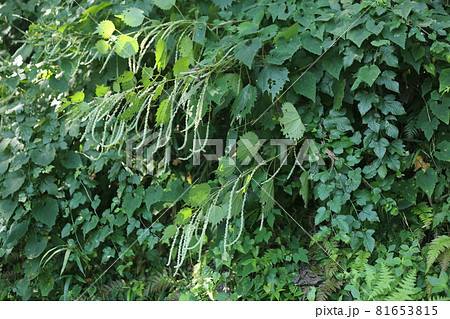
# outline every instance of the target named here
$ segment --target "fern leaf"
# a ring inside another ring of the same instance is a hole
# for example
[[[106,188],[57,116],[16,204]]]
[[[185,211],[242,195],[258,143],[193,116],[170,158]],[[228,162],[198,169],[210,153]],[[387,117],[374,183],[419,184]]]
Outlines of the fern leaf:
[[[442,253],[438,258],[441,268],[443,271],[447,271],[450,260],[450,249],[448,249]]]
[[[377,295],[384,295],[393,289],[391,285],[395,278],[394,277],[390,270],[386,265],[384,262],[382,265],[381,263],[380,269],[378,273],[376,285],[373,291],[372,297],[376,296]]]
[[[427,255],[427,268],[426,272],[429,272],[428,271],[441,254],[445,251],[446,251],[450,250],[450,237],[448,236],[442,236],[435,238],[430,244],[429,249]],[[447,262],[444,261],[444,265],[447,264],[448,266],[448,259]],[[448,257],[447,253],[446,254]]]
[[[393,293],[389,295],[389,297],[385,300],[390,301],[408,301],[413,300],[412,297],[416,292],[417,288],[416,290],[415,284],[416,286],[417,271],[416,269],[412,269],[403,279],[400,284]]]
[[[322,284],[318,286],[318,291],[319,291],[316,296],[316,300],[321,301],[326,301],[331,295],[339,290],[342,286],[343,282],[335,279],[333,278],[334,279],[329,279],[325,280]]]

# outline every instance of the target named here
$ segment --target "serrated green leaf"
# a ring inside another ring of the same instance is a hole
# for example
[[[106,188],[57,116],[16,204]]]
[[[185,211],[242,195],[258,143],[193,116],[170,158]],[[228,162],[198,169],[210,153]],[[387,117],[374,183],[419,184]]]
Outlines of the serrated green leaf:
[[[119,55],[120,57],[124,58],[128,58],[135,55],[138,51],[139,49],[139,45],[136,39],[126,35],[121,35],[116,39],[114,49],[115,53]]]
[[[254,155],[256,154],[260,147],[259,139],[257,135],[253,132],[246,132],[240,139],[237,143],[237,146],[236,155],[240,162],[246,163],[253,158]]]
[[[113,22],[109,20],[102,20],[97,26],[95,33],[97,33],[101,36],[106,39],[108,39],[111,37],[115,30],[115,26]]]
[[[256,54],[259,50],[261,48],[262,44],[261,40],[258,38],[256,38],[251,41],[250,45],[247,46],[245,42],[242,42],[237,45],[234,51],[235,57],[249,68],[251,69],[252,67],[252,63]]]
[[[376,80],[376,84],[381,85],[383,85],[389,90],[399,93],[399,83],[395,81],[394,80],[396,76],[395,72],[394,72],[390,70],[385,70]]]
[[[309,32],[303,32],[302,31],[301,36],[302,47],[308,51],[317,55],[320,55],[322,52],[322,44],[320,40],[316,38],[311,36]]]
[[[389,30],[389,28],[385,28],[382,33],[383,37],[393,42],[398,45],[403,49],[405,49],[405,46],[407,34],[408,29],[406,25],[403,25],[399,27],[392,30]]]
[[[104,40],[98,40],[96,43],[95,47],[98,52],[103,55],[108,53],[110,49],[110,47],[109,43]]]
[[[319,225],[322,221],[326,220],[330,217],[331,213],[331,211],[326,209],[325,207],[320,207],[317,211],[317,213],[315,217],[315,225]]]
[[[157,42],[156,47],[155,56],[157,69],[160,73],[166,66],[167,62],[167,45],[165,40],[161,39]]]
[[[339,110],[342,106],[343,101],[345,94],[346,83],[346,79],[344,79],[337,81],[337,80],[333,82],[332,88],[334,96],[333,99],[333,108]]]
[[[174,225],[170,225],[166,227],[163,232],[163,236],[161,238],[161,242],[166,242],[175,236],[177,232],[178,228],[178,227]]]
[[[406,113],[406,112],[403,106],[400,102],[395,100],[395,96],[391,94],[387,95],[386,95],[378,106],[382,113],[386,115],[389,114],[398,115],[402,115]]]
[[[258,33],[259,25],[257,24],[252,22],[246,21],[241,23],[238,26],[239,34],[242,36],[244,36],[256,33],[257,31]]]
[[[423,131],[425,136],[427,140],[430,140],[434,133],[437,129],[440,123],[441,122],[432,115],[430,117],[429,115],[426,110],[427,109],[423,109],[419,115],[417,119],[417,126]]]
[[[262,212],[264,215],[268,212],[272,210],[274,207],[275,202],[274,199],[274,186],[273,179],[268,182],[262,184],[260,192],[260,202],[262,205]]]
[[[227,213],[222,207],[218,206],[212,206],[210,209],[208,222],[210,223],[212,227],[213,227],[220,223],[227,215]]]
[[[352,29],[347,32],[347,38],[357,45],[359,47],[361,47],[362,42],[366,39],[372,34],[365,29],[367,28],[361,27],[357,27]]]
[[[179,50],[181,57],[186,57],[193,58],[193,43],[192,39],[184,35],[179,44]]]
[[[343,67],[343,58],[340,57],[335,49],[330,49],[322,58],[322,65],[325,70],[336,79],[339,79],[339,76],[341,71]]]
[[[175,5],[176,1],[177,0],[153,0],[153,3],[157,6],[163,10],[168,10],[172,8]]]
[[[382,62],[386,63],[389,66],[394,67],[398,67],[399,61],[398,63],[398,59],[395,54],[395,49],[393,46],[389,45],[384,45],[379,48],[379,49],[382,58],[381,61]]]
[[[376,211],[373,210],[373,205],[370,204],[365,206],[364,207],[363,209],[358,215],[361,221],[367,221],[365,220],[372,222],[379,221]]]
[[[133,27],[137,27],[141,25],[145,17],[144,12],[140,9],[133,7],[129,8],[122,11],[122,15],[121,18],[126,25]]]
[[[282,38],[287,41],[289,41],[300,32],[299,31],[298,29],[299,27],[298,23],[295,23],[289,27],[287,27],[282,30],[278,32],[274,39],[274,42],[276,42]]]
[[[283,114],[280,118],[280,123],[282,127],[282,132],[286,138],[294,139],[298,139],[302,138],[306,129],[302,121],[300,116],[295,108],[292,103],[286,102],[282,105],[282,110]]]
[[[153,68],[145,67],[142,68],[141,78],[142,84],[146,87],[147,87],[152,83],[151,79],[153,76]]]
[[[200,184],[192,186],[188,193],[188,197],[186,203],[191,206],[196,207],[200,206],[205,203],[208,199],[211,191],[211,187],[206,183],[202,183],[204,184]]]
[[[166,100],[163,100],[158,108],[156,115],[156,122],[158,126],[160,126],[169,122],[170,118],[171,110],[171,104],[169,99],[164,99]]]
[[[235,0],[212,0],[212,2],[222,10],[223,10],[229,7],[234,1]]]
[[[173,72],[175,76],[177,76],[181,74],[179,73],[185,72],[189,70],[189,66],[191,58],[189,57],[182,57],[176,61],[173,67]]]
[[[370,252],[372,252],[375,246],[375,240],[372,236],[375,231],[372,229],[370,229],[363,233],[363,244],[366,249]]]
[[[110,87],[109,86],[105,87],[102,83],[102,85],[96,85],[96,89],[95,92],[97,97],[102,97],[107,94],[110,89]]]
[[[143,199],[142,195],[136,192],[132,193],[127,193],[123,198],[123,204],[122,206],[124,210],[126,215],[130,218],[137,209],[141,206]]]
[[[285,84],[289,80],[288,76],[289,72],[287,68],[269,65],[266,65],[260,73],[257,80],[257,84],[260,89],[264,92],[268,92],[271,96],[273,100],[278,93],[282,90]]]
[[[394,6],[393,10],[391,11],[400,16],[404,19],[406,19],[414,6],[414,2],[410,1],[404,1]]]
[[[239,117],[239,119],[245,118],[246,115],[250,113],[253,107],[256,100],[256,89],[253,85],[248,84],[245,88],[240,91],[231,108],[231,112],[233,117],[235,118]]]
[[[223,177],[227,177],[231,175],[234,171],[236,167],[235,166],[234,161],[228,157],[224,156],[226,157],[220,157],[218,167],[215,172],[216,174],[217,175]]]
[[[308,256],[308,252],[307,250],[303,248],[299,248],[299,250],[292,255],[293,259],[294,262],[297,263],[300,261],[305,263],[309,263]]]
[[[376,35],[378,35],[383,29],[385,23],[383,22],[381,22],[377,24],[375,24],[375,22],[372,18],[368,18],[366,24],[366,29],[372,33]]]
[[[373,85],[376,79],[377,79],[381,72],[377,65],[372,65],[368,66],[366,65],[362,67],[361,67],[357,73],[356,75],[356,79],[351,89],[352,90],[356,89],[359,85],[359,83],[364,82],[371,86]]]
[[[428,168],[425,173],[421,170],[419,170],[416,174],[416,178],[417,184],[427,195],[431,197],[437,183],[438,179],[436,172],[433,168]]]
[[[192,215],[192,211],[191,208],[187,207],[185,207],[178,212],[175,218],[174,223],[181,226],[186,224],[190,219]]]
[[[277,65],[281,65],[287,60],[291,59],[298,50],[300,48],[300,44],[298,40],[294,39],[290,41],[286,41],[284,38],[277,41],[274,48],[270,52],[265,58],[266,62],[270,64]]]
[[[306,72],[295,82],[293,86],[294,90],[297,94],[300,94],[310,99],[314,102],[315,102],[316,96],[316,78],[313,72]]]
[[[448,105],[443,99],[442,103],[438,103],[438,101],[432,100],[431,99],[428,103],[429,106],[431,111],[437,118],[443,122],[448,125],[450,120],[450,102]]]

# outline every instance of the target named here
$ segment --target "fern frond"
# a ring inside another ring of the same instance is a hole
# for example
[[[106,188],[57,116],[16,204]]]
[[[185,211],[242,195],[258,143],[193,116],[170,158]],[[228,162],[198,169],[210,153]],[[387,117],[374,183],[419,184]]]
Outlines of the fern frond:
[[[445,251],[447,256],[449,256],[448,255],[447,251],[450,250],[450,237],[445,235],[436,238],[430,243],[427,255],[427,272],[435,262],[441,254]],[[448,258],[446,262],[444,259],[444,265],[448,265]]]
[[[341,289],[343,282],[338,280],[334,278],[330,279],[328,279],[324,281],[321,285],[318,286],[318,291],[319,291],[316,296],[316,300],[321,301],[325,301],[334,293]]]
[[[162,292],[169,288],[173,284],[173,280],[171,276],[165,271],[163,272],[159,272],[149,278],[149,279],[151,283],[150,289],[152,293],[158,292]]]
[[[444,272],[447,271],[449,265],[450,259],[450,249],[446,249],[438,258],[439,263],[441,267],[441,268]]]
[[[370,254],[371,256],[370,252],[361,250],[357,252],[357,256],[353,262],[350,266],[352,269],[357,270],[364,268],[367,265]]]
[[[386,301],[408,301],[413,300],[412,297],[417,291],[416,287],[417,271],[416,269],[412,269],[403,279],[400,284],[393,293],[389,295]]]
[[[418,129],[416,128],[415,117],[411,116],[412,117],[408,118],[407,122],[404,128],[405,137],[408,139],[414,139],[419,133]]]
[[[375,281],[376,277],[376,272],[377,274],[375,267],[372,266],[368,264],[364,265],[364,274],[368,287],[371,288],[372,286],[372,282]]]
[[[264,254],[259,260],[262,265],[266,267],[275,265],[277,263],[283,260],[283,255],[280,249],[268,249]]]
[[[373,290],[373,294],[372,297],[376,295],[383,295],[387,293],[392,290],[392,286],[391,286],[395,278],[392,273],[391,271],[385,263],[382,263],[376,279],[376,285]]]

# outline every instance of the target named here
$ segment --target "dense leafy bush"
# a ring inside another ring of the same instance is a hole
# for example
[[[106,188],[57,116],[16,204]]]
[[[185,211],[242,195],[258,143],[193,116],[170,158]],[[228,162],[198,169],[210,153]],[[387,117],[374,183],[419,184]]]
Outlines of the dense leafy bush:
[[[450,258],[449,220],[450,20],[447,1],[340,1],[248,0],[68,2],[35,0],[21,3],[9,2],[0,5],[1,104],[0,109],[0,299],[50,300],[96,299],[125,300],[161,299],[176,300],[423,300],[448,298],[448,265]],[[195,143],[199,139],[221,139],[226,153],[217,161],[207,161],[203,155],[214,152],[214,146]],[[143,147],[154,163],[133,155]],[[293,141],[282,149],[281,138]],[[308,153],[310,161],[299,160]]]

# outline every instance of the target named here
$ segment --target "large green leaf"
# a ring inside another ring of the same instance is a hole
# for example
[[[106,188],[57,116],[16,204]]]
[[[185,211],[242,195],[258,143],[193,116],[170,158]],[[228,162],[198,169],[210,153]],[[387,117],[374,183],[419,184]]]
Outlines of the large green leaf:
[[[443,69],[440,73],[439,78],[440,85],[439,86],[439,92],[443,92],[445,90],[449,87],[450,87],[450,68],[445,68],[447,69]]]
[[[0,200],[0,214],[1,220],[2,218],[6,224],[14,213],[18,205],[17,201],[9,200],[11,199],[7,199],[5,200]]]
[[[338,50],[333,48],[333,49],[329,50],[322,58],[322,67],[335,78],[338,79],[341,71],[343,67],[343,58],[338,55]]]
[[[316,78],[313,72],[307,72],[303,74],[296,80],[296,81],[293,86],[295,92],[304,96],[310,99],[314,102],[315,102],[316,98]]]
[[[17,240],[18,240],[24,236],[28,230],[29,222],[29,220],[25,220],[27,221],[17,222],[13,223],[10,227],[6,238],[5,245],[12,243]]]
[[[356,75],[356,79],[351,89],[352,90],[356,89],[362,81],[366,83],[370,86],[372,86],[380,74],[381,72],[378,66],[374,65],[369,65],[371,66],[364,65],[366,66],[361,67],[357,73]]]
[[[305,127],[302,121],[300,116],[295,108],[292,103],[286,102],[282,105],[282,109],[283,115],[279,118],[283,133],[286,138],[295,139],[299,139],[303,137],[305,131]]]
[[[31,151],[30,154],[32,161],[37,164],[42,166],[46,166],[50,164],[54,159],[56,154],[56,151],[54,146],[50,144],[46,144],[43,148],[38,148]]]
[[[103,20],[97,25],[96,32],[97,33],[101,36],[106,39],[108,39],[111,37],[115,30],[115,26],[113,22],[109,20]]]
[[[214,206],[210,207],[209,217],[208,221],[213,227],[220,223],[227,215],[227,211],[226,211],[220,206]]]
[[[272,97],[273,100],[277,94],[282,90],[286,82],[289,80],[288,77],[289,72],[287,68],[269,65],[266,65],[260,73],[257,80],[257,84],[260,89],[264,92],[268,92]]]
[[[256,100],[256,88],[249,83],[245,88],[240,91],[238,96],[235,100],[234,104],[232,105],[231,112],[234,118],[238,117],[241,119],[251,112],[251,108],[252,109]]]
[[[153,3],[160,8],[164,10],[168,10],[172,8],[175,5],[176,1],[177,0],[153,0]]]
[[[432,168],[428,168],[425,173],[421,170],[416,173],[416,178],[417,184],[428,196],[432,195],[438,180],[437,174],[435,170]]]
[[[114,50],[120,57],[124,58],[128,58],[135,55],[138,51],[139,49],[139,45],[136,39],[126,35],[122,35],[117,38],[115,45]]]
[[[123,10],[121,15],[120,17],[123,21],[123,22],[129,26],[134,27],[141,25],[145,17],[144,12],[140,9],[133,7]]]
[[[243,135],[237,143],[236,155],[239,161],[247,164],[254,156],[256,157],[259,149],[261,145],[260,144],[258,136],[253,132],[248,132]]]
[[[257,38],[255,38],[255,40],[254,38],[248,46],[245,42],[243,42],[239,43],[234,50],[235,56],[238,60],[245,64],[248,68],[252,68],[252,64],[255,56],[259,49],[261,48],[262,44],[261,39]]]
[[[37,257],[40,256],[45,249],[47,245],[47,239],[45,236],[39,235],[39,236],[34,233],[28,240],[25,246],[25,254],[28,258],[32,259]]]
[[[5,198],[11,194],[15,193],[23,184],[25,180],[25,174],[21,171],[15,171],[15,172],[7,174],[5,179],[3,183],[5,189],[2,193],[2,198]]]
[[[206,183],[195,185],[189,190],[188,195],[188,197],[186,203],[191,206],[195,207],[200,206],[208,200],[211,191],[211,187]]]
[[[56,218],[59,212],[58,201],[55,199],[47,197],[45,200],[34,200],[32,204],[32,214],[35,219],[40,222],[50,227],[55,226]]]
[[[359,101],[358,106],[358,108],[361,114],[361,116],[364,116],[373,106],[374,105],[379,102],[379,96],[374,93],[373,92],[369,93],[366,91],[358,91],[355,96],[355,100]]]
[[[443,141],[439,143],[438,143],[436,147],[437,151],[434,154],[435,157],[440,160],[445,161],[450,161],[450,141]]]

